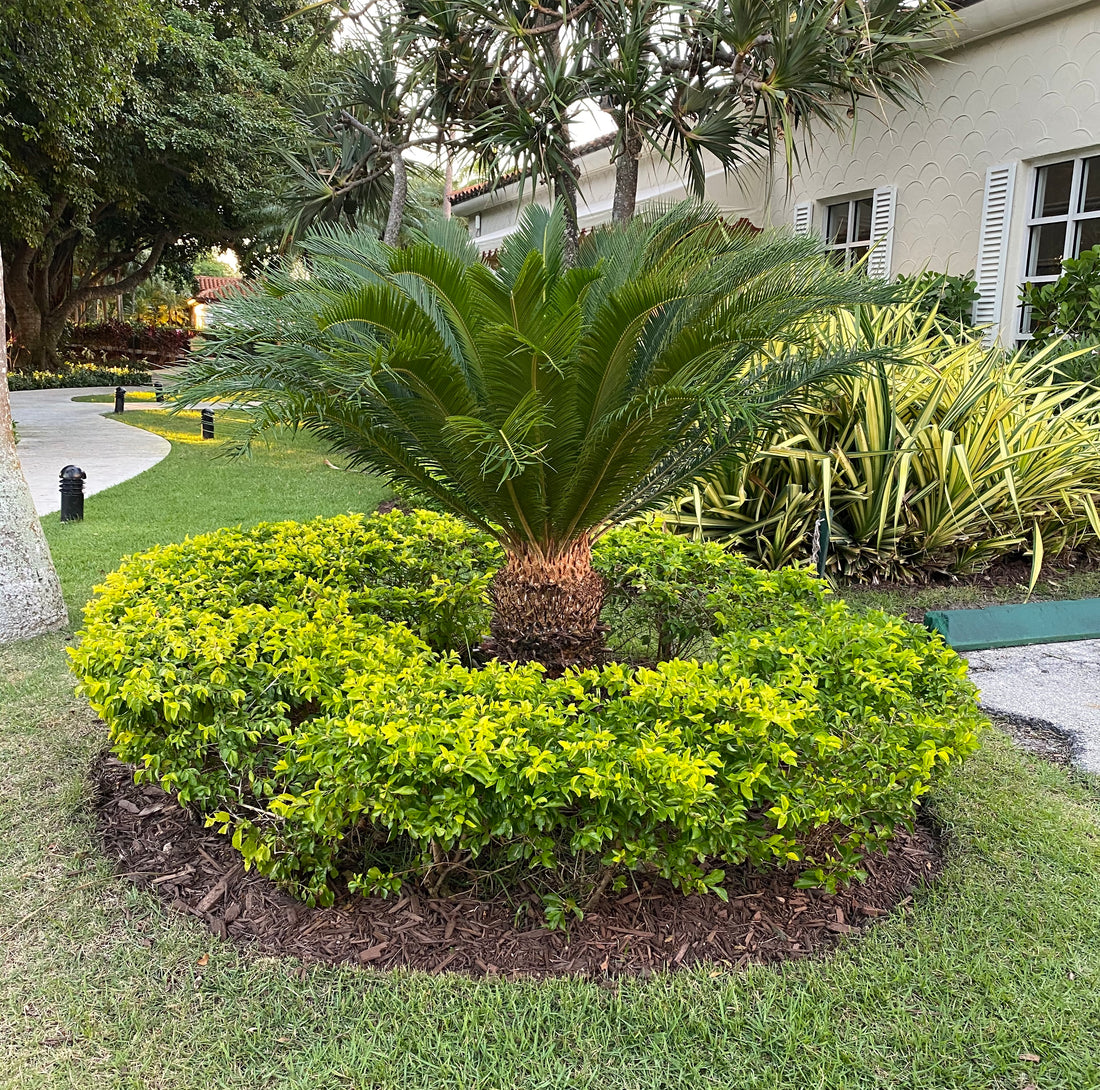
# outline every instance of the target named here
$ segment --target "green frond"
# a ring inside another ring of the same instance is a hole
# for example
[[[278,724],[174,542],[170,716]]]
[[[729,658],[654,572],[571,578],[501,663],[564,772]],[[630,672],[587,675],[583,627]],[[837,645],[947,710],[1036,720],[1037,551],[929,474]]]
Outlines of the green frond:
[[[256,292],[227,301],[180,388],[182,406],[213,397],[229,399],[250,414],[252,436],[281,423],[307,428],[358,465],[429,494],[447,509],[497,534],[507,545],[560,545],[657,506],[714,466],[748,456],[780,412],[813,404],[808,392],[825,382],[875,364],[878,358],[857,337],[837,351],[826,350],[813,332],[840,309],[884,300],[890,290],[830,264],[819,242],[782,233],[750,234],[725,228],[712,208],[691,202],[647,212],[623,229],[600,230],[584,241],[575,268],[564,266],[564,220],[559,209],[530,208],[494,270],[473,259],[471,248],[451,227],[427,227],[402,251],[385,247],[367,233],[326,225],[307,233],[300,246],[306,266],[277,265]]]

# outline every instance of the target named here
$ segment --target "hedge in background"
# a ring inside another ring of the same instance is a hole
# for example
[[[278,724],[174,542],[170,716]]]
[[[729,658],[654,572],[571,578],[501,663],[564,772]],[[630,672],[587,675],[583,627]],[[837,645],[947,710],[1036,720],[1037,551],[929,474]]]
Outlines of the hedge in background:
[[[59,372],[28,372],[12,371],[8,373],[9,389],[13,391],[45,389],[60,389],[123,385],[128,386],[150,384],[151,378],[149,372],[136,369],[75,364],[69,363]]]
[[[805,572],[759,572],[714,546],[675,538],[651,527],[613,532],[595,551],[612,588],[609,611],[662,618],[675,611],[667,596],[693,597],[680,626],[651,626],[651,645],[674,637],[707,646],[709,661],[674,659],[645,668],[617,662],[549,680],[538,665],[466,664],[488,617],[486,587],[500,555],[490,540],[449,517],[419,512],[260,526],[250,531],[222,531],[130,558],[101,587],[72,656],[82,691],[109,726],[115,751],[231,837],[247,862],[307,899],[328,904],[343,881],[363,892],[388,893],[417,880],[436,893],[449,882],[468,886],[504,870],[533,881],[545,896],[551,923],[639,867],[664,876],[685,891],[721,891],[727,865],[797,865],[808,884],[859,878],[861,853],[884,845],[898,823],[909,823],[937,768],[972,751],[980,722],[962,661],[921,629],[882,614],[854,617]]]

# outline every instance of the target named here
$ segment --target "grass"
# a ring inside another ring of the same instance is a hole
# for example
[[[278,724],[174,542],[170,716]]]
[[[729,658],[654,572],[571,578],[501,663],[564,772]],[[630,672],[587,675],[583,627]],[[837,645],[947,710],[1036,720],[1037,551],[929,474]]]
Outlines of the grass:
[[[60,524],[58,513],[42,519],[73,619],[91,595],[93,586],[127,554],[221,527],[371,510],[389,493],[377,479],[362,474],[332,470],[326,463],[326,451],[307,434],[281,434],[254,448],[251,458],[226,458],[222,442],[201,441],[199,415],[194,411],[171,416],[159,410],[125,412],[121,421],[167,437],[174,445],[171,455],[137,478],[87,498],[84,522]],[[231,438],[241,416],[223,412],[215,417],[218,437]]]
[[[929,610],[975,608],[998,604],[1013,604],[1027,601],[1062,600],[1100,597],[1100,571],[1063,569],[1053,564],[1045,569],[1032,594],[1028,594],[1026,581],[1001,585],[984,585],[980,583],[961,583],[957,585],[891,586],[887,588],[851,585],[838,588],[838,592],[854,607],[862,609],[879,609],[915,617]]]
[[[127,405],[136,402],[156,402],[156,393],[148,390],[139,390],[127,389],[126,396]],[[114,404],[114,393],[107,394],[92,394],[75,396],[70,400],[80,403],[93,403]]]
[[[84,779],[89,760],[103,742],[102,728],[72,693],[63,658],[64,637],[54,635],[0,649],[0,764],[7,773],[0,811],[0,1082],[6,1088],[373,1090],[732,1090],[1083,1090],[1100,1087],[1100,796],[1096,784],[1025,756],[992,731],[980,753],[938,787],[932,806],[948,842],[947,872],[908,906],[825,960],[731,973],[713,967],[603,985],[571,980],[523,984],[324,968],[256,955],[213,938],[195,921],[175,916],[110,872],[95,845]],[[379,489],[375,482],[327,470],[316,448],[281,442],[247,464],[213,461],[210,446],[190,442],[192,422],[154,417],[155,430],[176,429],[173,453],[155,469],[106,493],[84,526],[46,525],[71,603],[78,604],[96,576],[129,551],[216,525],[342,510]]]

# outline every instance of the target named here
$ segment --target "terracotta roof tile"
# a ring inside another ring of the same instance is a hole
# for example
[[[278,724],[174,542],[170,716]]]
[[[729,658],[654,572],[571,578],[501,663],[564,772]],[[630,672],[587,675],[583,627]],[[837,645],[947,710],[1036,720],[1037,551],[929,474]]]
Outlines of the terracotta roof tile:
[[[232,276],[208,276],[200,275],[195,277],[197,289],[194,300],[199,303],[210,303],[219,301],[230,295],[243,290],[244,281],[240,277]]]

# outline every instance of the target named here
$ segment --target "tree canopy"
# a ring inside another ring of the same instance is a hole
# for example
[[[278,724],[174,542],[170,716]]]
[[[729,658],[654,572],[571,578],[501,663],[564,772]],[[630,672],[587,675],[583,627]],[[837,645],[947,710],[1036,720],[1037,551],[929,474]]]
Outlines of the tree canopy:
[[[212,245],[243,245],[280,225],[274,183],[277,146],[293,139],[295,124],[286,105],[293,66],[308,61],[314,28],[305,23],[288,32],[279,19],[293,8],[281,0],[254,3],[188,2],[161,6],[151,16],[141,0],[74,0],[72,20],[55,25],[63,54],[84,42],[87,26],[107,10],[121,41],[101,45],[95,57],[112,70],[97,92],[68,93],[74,75],[55,71],[54,59],[27,46],[31,15],[0,28],[0,63],[6,64],[5,116],[0,131],[0,241],[4,245],[10,309],[16,342],[35,365],[49,365],[65,322],[81,303],[134,289],[162,259],[183,267]],[[55,79],[65,86],[60,105],[49,103],[42,82]]]

